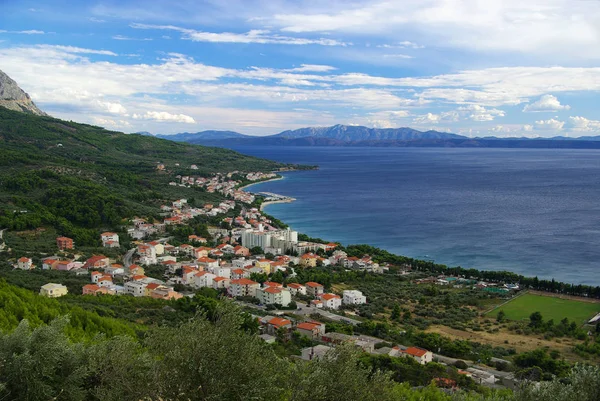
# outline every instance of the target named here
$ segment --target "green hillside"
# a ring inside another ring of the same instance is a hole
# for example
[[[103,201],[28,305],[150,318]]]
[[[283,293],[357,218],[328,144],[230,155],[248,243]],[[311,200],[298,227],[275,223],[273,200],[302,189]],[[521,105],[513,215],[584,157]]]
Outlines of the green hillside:
[[[289,167],[278,163],[243,155],[229,150],[178,143],[153,137],[109,131],[99,127],[21,113],[0,107],[0,217],[0,227],[19,230],[31,229],[45,225],[55,227],[61,234],[73,236],[79,244],[92,244],[97,234],[85,230],[112,227],[123,219],[138,215],[154,215],[161,203],[180,197],[193,197],[198,200],[214,201],[220,197],[200,190],[167,185],[177,175],[208,175],[215,172],[244,171],[266,171]],[[198,166],[198,170],[189,170],[192,163]],[[165,166],[164,170],[156,169],[159,163]]]

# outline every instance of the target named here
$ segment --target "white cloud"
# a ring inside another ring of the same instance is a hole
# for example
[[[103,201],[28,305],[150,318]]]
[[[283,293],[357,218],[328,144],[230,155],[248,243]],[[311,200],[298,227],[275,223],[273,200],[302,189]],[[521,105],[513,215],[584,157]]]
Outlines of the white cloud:
[[[117,56],[118,54],[107,50],[103,50],[89,49],[71,46],[53,45],[38,45],[37,47],[41,49],[47,49],[61,51],[68,53],[81,54],[93,54],[102,55]]]
[[[88,20],[92,22],[101,23],[107,22],[105,20],[94,17],[89,17]]]
[[[313,39],[293,37],[279,35],[267,30],[251,30],[245,33],[239,33],[225,32],[217,33],[200,31],[169,25],[154,25],[135,23],[130,24],[130,27],[138,29],[174,30],[182,33],[184,39],[200,42],[235,43],[281,44],[296,45],[310,45],[335,46],[347,46],[352,44],[335,40],[324,38]]]
[[[150,38],[135,38],[122,35],[115,35],[111,37],[113,38],[112,39],[124,41],[151,41],[154,39]]]
[[[98,101],[98,105],[103,109],[109,113],[114,114],[116,114],[127,115],[127,111],[126,108],[119,103],[106,102]]]
[[[382,48],[400,48],[404,49],[408,48],[413,49],[421,49],[425,47],[425,46],[412,42],[408,41],[403,41],[396,44],[384,44],[378,45],[375,47]]]
[[[143,114],[133,114],[133,119],[139,119],[152,120],[162,122],[176,122],[192,124],[196,121],[190,116],[182,114],[173,114],[166,112],[149,111]]]
[[[524,112],[551,112],[570,109],[570,105],[562,105],[558,99],[555,96],[548,94],[541,96],[539,100],[533,103],[526,105],[523,109]]]
[[[301,66],[299,67],[294,68],[286,70],[286,71],[291,72],[329,72],[337,69],[336,67],[325,65],[305,64],[301,64]]]
[[[409,55],[401,54],[385,54],[381,57],[387,58],[391,58],[408,59],[413,59],[414,57]]]
[[[564,126],[565,122],[554,119],[549,119],[547,120],[543,120],[535,121],[535,127],[536,129],[545,130],[562,130],[563,126]]]
[[[523,131],[529,132],[533,131],[533,126],[531,125],[525,124],[527,125],[523,125],[522,130],[523,128]]]
[[[574,2],[570,0],[533,0],[525,2],[518,0],[506,0],[499,2],[486,2],[478,0],[433,0],[425,1],[379,0],[370,2],[334,2],[318,7],[287,7],[262,20],[266,24],[270,24],[288,32],[302,33],[313,32],[338,32],[355,36],[362,35],[387,39],[405,35],[409,32],[427,45],[432,44],[438,47],[448,47],[487,52],[498,51],[540,56],[568,60],[574,57],[589,59],[600,59],[600,29],[599,25],[600,9],[595,2],[588,1]]]
[[[576,131],[586,132],[595,131],[600,131],[600,121],[596,120],[591,120],[584,117],[578,116],[569,117],[569,121],[571,128],[571,130]]]
[[[466,115],[467,118],[473,121],[483,122],[484,121],[492,121],[496,117],[504,117],[506,113],[502,110],[496,109],[487,109],[482,106],[473,104],[468,106],[460,107],[459,106],[458,110],[461,114]]]
[[[46,34],[46,32],[39,30],[28,30],[16,31],[0,30],[0,33],[7,33],[18,34],[35,35],[39,35]]]

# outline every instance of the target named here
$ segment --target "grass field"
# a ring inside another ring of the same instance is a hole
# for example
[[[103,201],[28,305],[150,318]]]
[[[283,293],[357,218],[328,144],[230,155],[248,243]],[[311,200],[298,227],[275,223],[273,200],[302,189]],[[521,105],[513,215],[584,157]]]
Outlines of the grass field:
[[[528,319],[533,312],[540,312],[545,320],[553,319],[556,323],[566,317],[570,320],[582,324],[596,314],[600,312],[600,303],[593,303],[529,294],[525,294],[489,312],[488,316],[495,317],[500,310],[504,311],[508,319],[513,320],[517,320]]]

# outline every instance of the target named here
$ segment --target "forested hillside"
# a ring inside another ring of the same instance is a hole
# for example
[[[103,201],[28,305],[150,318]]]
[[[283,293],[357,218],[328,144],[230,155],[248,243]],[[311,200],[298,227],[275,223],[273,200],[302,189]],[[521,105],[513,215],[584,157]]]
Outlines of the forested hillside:
[[[89,229],[111,228],[123,219],[138,215],[155,215],[161,202],[181,197],[190,197],[210,201],[215,200],[214,195],[192,189],[168,186],[168,182],[177,174],[191,174],[190,165],[196,165],[195,175],[208,175],[215,172],[244,171],[267,171],[287,167],[277,163],[244,155],[228,150],[183,144],[146,136],[108,131],[103,128],[21,113],[0,107],[0,212],[0,228],[21,230],[47,226],[54,226],[61,234],[71,236],[81,245],[93,245],[97,239],[97,232]]]

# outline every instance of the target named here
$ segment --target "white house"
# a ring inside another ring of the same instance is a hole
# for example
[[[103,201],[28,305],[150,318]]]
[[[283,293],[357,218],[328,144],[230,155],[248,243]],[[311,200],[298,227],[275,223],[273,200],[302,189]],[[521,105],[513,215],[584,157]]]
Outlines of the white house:
[[[256,296],[256,291],[260,288],[260,284],[251,280],[246,278],[235,280],[231,280],[228,290],[228,294],[233,297],[244,296]]]
[[[130,294],[136,297],[140,297],[145,295],[145,289],[147,284],[142,282],[136,281],[130,281],[125,283],[124,287],[127,294]]]
[[[119,235],[113,232],[105,232],[100,235],[102,236],[101,237],[102,243],[104,247],[119,247]]]
[[[343,293],[343,304],[348,305],[352,305],[365,304],[366,302],[366,298],[362,293],[361,291],[355,290],[344,290]]]
[[[398,347],[394,347],[393,350],[398,351],[399,355],[409,357],[411,357],[421,364],[423,365],[433,361],[433,352],[421,348],[415,347],[409,347],[403,350]]]
[[[23,270],[30,270],[33,268],[32,259],[26,257],[22,257],[20,258],[19,258],[15,267],[16,268]]]
[[[289,290],[278,287],[267,287],[265,288],[256,290],[256,296],[260,301],[263,305],[275,304],[279,304],[286,308],[290,304],[291,300],[291,294]]]
[[[212,271],[215,275],[226,278],[231,279],[231,269],[228,267],[215,267],[217,268],[213,268]]]
[[[313,347],[309,347],[302,349],[301,354],[302,354],[301,359],[308,361],[315,359],[319,359],[324,357],[327,353],[334,348],[323,345],[317,345]]]
[[[323,303],[323,307],[331,309],[339,309],[342,303],[341,298],[339,295],[333,294],[331,293],[321,294],[320,299]]]
[[[302,295],[306,295],[307,293],[306,288],[304,285],[297,283],[290,283],[286,285],[286,288],[290,291],[292,296],[294,296],[298,294]]]
[[[213,283],[212,287],[217,290],[219,289],[228,288],[230,285],[230,279],[229,279],[225,277],[220,277],[218,276],[213,279]]]
[[[198,288],[205,287],[212,287],[213,285],[213,281],[217,276],[214,274],[207,272],[203,272],[203,271],[195,274],[194,279],[194,286]]]
[[[49,283],[42,286],[40,290],[40,295],[45,296],[51,298],[56,298],[67,294],[68,290],[66,286],[59,284],[53,283]]]

